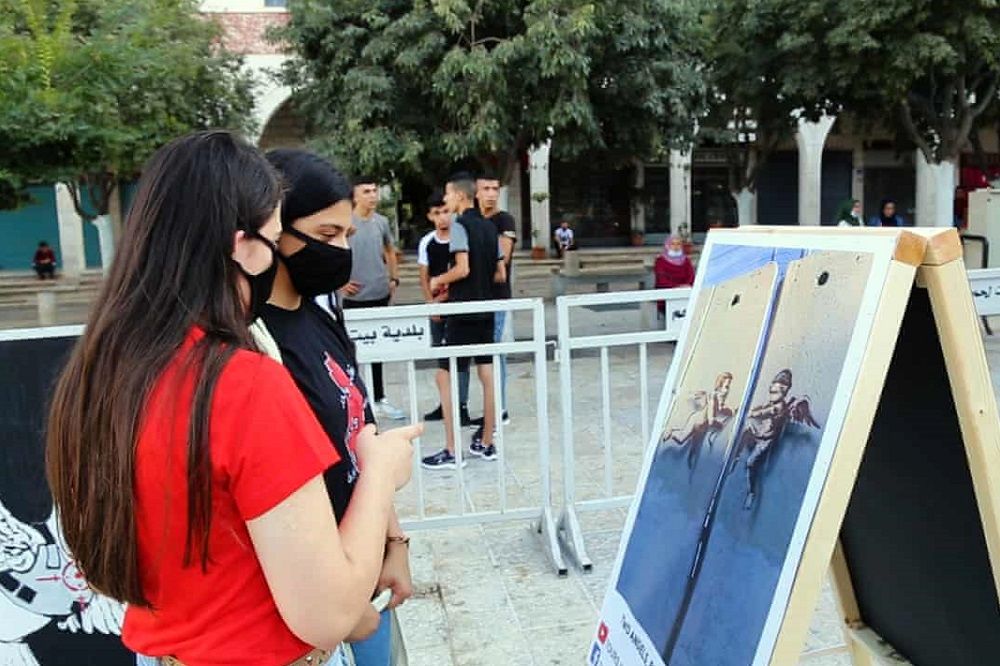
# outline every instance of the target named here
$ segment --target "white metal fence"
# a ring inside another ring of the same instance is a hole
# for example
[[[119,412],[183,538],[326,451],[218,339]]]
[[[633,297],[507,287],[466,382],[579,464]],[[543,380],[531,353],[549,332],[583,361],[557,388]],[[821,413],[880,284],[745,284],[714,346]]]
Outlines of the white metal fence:
[[[644,447],[649,437],[650,420],[649,411],[648,348],[650,344],[673,341],[678,338],[681,324],[685,316],[691,289],[685,288],[563,296],[556,299],[558,336],[557,357],[559,365],[563,469],[563,507],[558,526],[565,546],[583,570],[588,572],[593,565],[586,552],[577,512],[583,510],[598,510],[628,506],[634,494],[616,494],[613,487],[613,472],[615,468],[614,439],[612,432],[609,349],[613,347],[638,347],[639,397],[641,439],[640,447]],[[572,364],[574,351],[598,349],[600,360],[601,409],[603,466],[603,492],[601,497],[578,501],[576,494],[576,477],[577,457],[574,428],[574,409]],[[638,331],[601,335],[573,336],[571,322],[573,309],[584,307],[637,304],[648,309],[660,301],[664,302],[664,325],[648,331],[649,326],[640,326]]]
[[[513,299],[507,300],[446,304],[434,304],[345,310],[346,326],[357,345],[358,359],[361,363],[403,364],[405,368],[410,418],[415,422],[421,420],[417,384],[417,362],[444,359],[449,362],[451,412],[454,416],[452,428],[458,465],[454,473],[422,469],[420,455],[415,456],[413,477],[410,486],[416,494],[414,514],[400,520],[406,529],[418,529],[535,518],[554,568],[563,575],[567,570],[557,539],[552,504],[547,372],[544,305],[541,299]],[[535,437],[537,444],[532,453],[520,441],[517,450],[523,457],[517,461],[508,460],[514,447],[506,446],[501,403],[500,372],[493,372],[494,408],[497,416],[495,478],[488,484],[486,475],[473,476],[463,467],[462,434],[459,411],[457,360],[463,357],[492,356],[495,371],[501,354],[526,354],[532,357],[535,385]],[[479,313],[507,312],[508,319],[516,312],[529,312],[532,320],[532,338],[520,341],[458,346],[430,346],[430,317]],[[516,508],[510,505],[508,475],[515,462],[523,469],[530,467],[538,476],[537,495]],[[453,475],[457,481],[453,489],[457,503],[442,505],[440,496],[435,498],[435,513],[429,511],[428,484]],[[495,501],[485,508],[476,498],[492,497],[491,489],[496,491]]]

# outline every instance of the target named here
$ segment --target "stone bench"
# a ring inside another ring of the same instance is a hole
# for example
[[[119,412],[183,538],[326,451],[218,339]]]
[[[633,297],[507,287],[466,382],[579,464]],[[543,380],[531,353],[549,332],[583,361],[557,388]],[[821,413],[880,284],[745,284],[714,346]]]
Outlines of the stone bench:
[[[572,284],[594,284],[597,292],[609,292],[611,283],[621,283],[626,282],[636,284],[639,290],[650,288],[654,282],[650,267],[644,260],[632,260],[610,264],[606,261],[594,262],[582,261],[576,252],[567,252],[563,266],[551,268],[551,293],[553,298],[564,295],[568,286]]]

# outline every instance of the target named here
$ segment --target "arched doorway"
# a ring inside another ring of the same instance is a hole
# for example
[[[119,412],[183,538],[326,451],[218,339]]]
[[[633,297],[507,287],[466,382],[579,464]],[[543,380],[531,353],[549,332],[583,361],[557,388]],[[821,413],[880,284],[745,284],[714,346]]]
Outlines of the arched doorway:
[[[276,148],[297,148],[305,145],[305,138],[304,123],[301,117],[296,112],[290,98],[281,103],[263,126],[258,141],[258,146],[264,151]]]

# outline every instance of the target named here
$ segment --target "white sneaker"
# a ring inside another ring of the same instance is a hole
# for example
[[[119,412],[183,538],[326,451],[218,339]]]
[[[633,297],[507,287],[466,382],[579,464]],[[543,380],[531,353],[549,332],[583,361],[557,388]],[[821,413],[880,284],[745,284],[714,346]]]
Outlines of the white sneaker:
[[[407,418],[406,413],[391,404],[387,399],[383,398],[383,399],[375,403],[375,407],[378,413],[391,420],[403,420]]]

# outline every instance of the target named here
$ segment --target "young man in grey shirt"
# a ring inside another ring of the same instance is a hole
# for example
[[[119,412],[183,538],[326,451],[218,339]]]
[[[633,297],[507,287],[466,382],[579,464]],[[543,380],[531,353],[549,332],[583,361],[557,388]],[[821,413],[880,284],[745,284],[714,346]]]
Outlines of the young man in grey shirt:
[[[350,241],[353,256],[350,282],[341,290],[344,309],[382,307],[389,305],[399,284],[397,264],[394,241],[388,219],[376,212],[379,197],[377,179],[373,177],[363,177],[355,179],[353,194],[354,202],[353,221],[355,232]],[[391,404],[385,397],[382,364],[372,363],[373,386],[370,387],[376,411],[387,418],[397,420],[406,419],[406,413]]]

